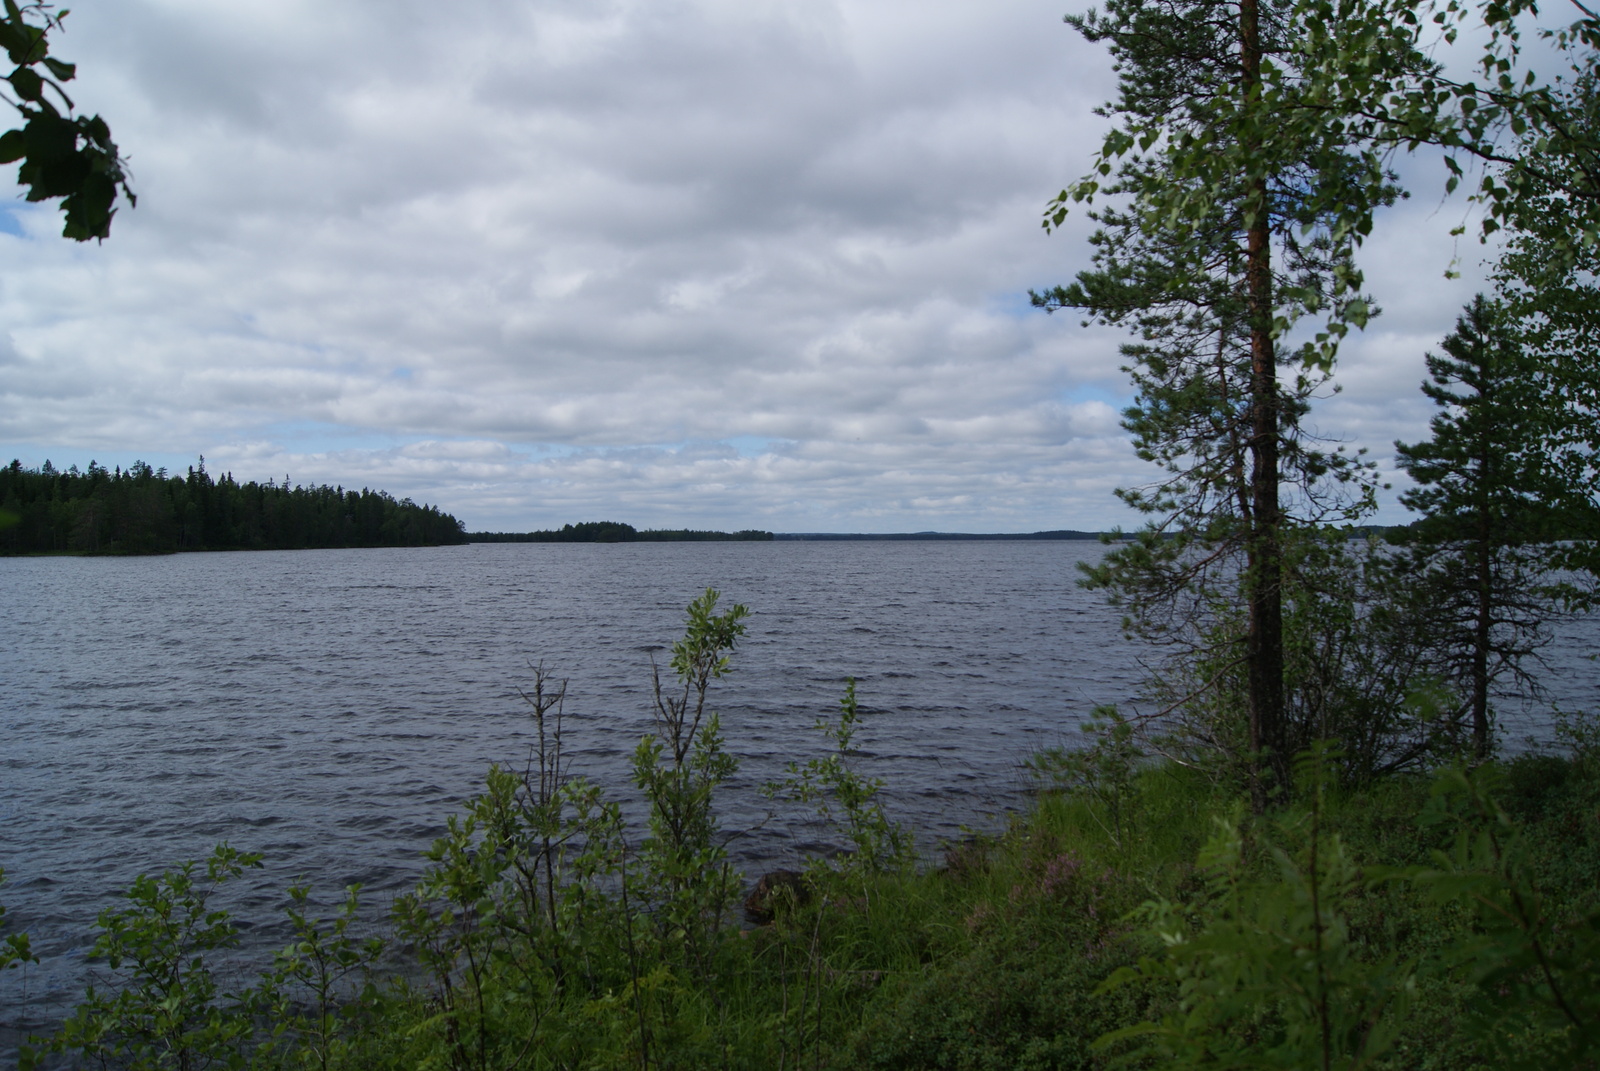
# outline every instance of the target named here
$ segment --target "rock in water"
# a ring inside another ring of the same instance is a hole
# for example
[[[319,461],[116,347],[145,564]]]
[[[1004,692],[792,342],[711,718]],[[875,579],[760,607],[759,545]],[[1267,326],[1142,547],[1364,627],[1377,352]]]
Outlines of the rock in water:
[[[763,875],[756,883],[744,904],[745,917],[751,923],[762,925],[770,923],[779,912],[794,906],[801,906],[809,902],[811,895],[810,888],[801,872],[785,869],[778,869]]]

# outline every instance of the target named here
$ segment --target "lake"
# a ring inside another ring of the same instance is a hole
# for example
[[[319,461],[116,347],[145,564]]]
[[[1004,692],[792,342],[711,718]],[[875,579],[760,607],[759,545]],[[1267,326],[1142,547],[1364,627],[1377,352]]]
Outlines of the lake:
[[[632,800],[628,757],[650,725],[651,658],[666,666],[688,602],[709,585],[752,610],[731,674],[712,690],[729,748],[743,765],[723,797],[723,828],[754,831],[731,845],[747,874],[787,863],[832,845],[801,812],[766,801],[758,786],[825,748],[814,719],[834,712],[849,675],[868,718],[859,739],[863,771],[885,779],[892,816],[916,825],[927,847],[970,826],[995,828],[1023,800],[1018,764],[1033,749],[1075,739],[1077,726],[1098,703],[1136,704],[1143,652],[1125,640],[1100,595],[1077,588],[1078,565],[1104,553],[1094,542],[774,542],[763,543],[481,544],[447,548],[195,554],[153,558],[0,559],[0,592],[6,616],[0,723],[0,900],[46,962],[0,978],[0,1043],[60,1016],[81,994],[95,918],[137,875],[205,855],[218,840],[265,854],[267,866],[227,893],[256,949],[282,944],[275,921],[288,883],[304,875],[327,898],[360,881],[374,915],[421,872],[420,854],[493,762],[525,762],[532,728],[518,689],[531,686],[535,664],[569,680],[566,719],[573,770]],[[1551,693],[1569,708],[1600,709],[1594,621],[1565,625],[1549,652]],[[1509,737],[1545,731],[1509,711],[1504,720]]]

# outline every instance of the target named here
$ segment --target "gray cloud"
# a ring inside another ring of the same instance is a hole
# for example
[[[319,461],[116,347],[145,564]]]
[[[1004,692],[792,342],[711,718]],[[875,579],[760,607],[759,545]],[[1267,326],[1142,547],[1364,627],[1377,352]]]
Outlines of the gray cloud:
[[[1067,279],[1087,262],[1082,217],[1051,237],[1037,227],[1046,198],[1081,171],[1103,122],[1091,111],[1113,88],[1107,59],[1060,24],[1056,0],[955,3],[680,0],[314,4],[287,0],[83,0],[57,50],[81,64],[80,104],[106,115],[133,161],[140,198],[103,247],[70,247],[49,210],[18,209],[25,237],[0,233],[0,384],[0,445],[33,463],[99,454],[205,455],[239,475],[374,486],[442,505],[477,527],[521,528],[605,516],[642,525],[759,526],[783,530],[1030,529],[1130,523],[1110,489],[1148,479],[1116,423],[1127,388],[1118,367],[1118,335],[1026,309],[1025,290]],[[1416,389],[1423,351],[1448,329],[1471,285],[1444,283],[1450,212],[1416,202],[1397,208],[1368,248],[1369,279],[1387,314],[1345,349],[1342,394],[1317,412],[1323,430],[1388,455],[1392,438],[1419,436],[1429,414]]]

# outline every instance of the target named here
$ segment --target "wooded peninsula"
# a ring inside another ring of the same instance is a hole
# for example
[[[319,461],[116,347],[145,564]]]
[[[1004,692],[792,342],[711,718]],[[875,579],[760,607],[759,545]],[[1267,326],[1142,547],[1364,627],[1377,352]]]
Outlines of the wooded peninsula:
[[[599,543],[644,542],[734,541],[770,541],[775,538],[773,533],[759,530],[743,530],[731,533],[727,532],[683,529],[638,530],[629,524],[611,521],[565,524],[561,529],[532,531],[524,533],[473,532],[466,535],[466,541],[477,543]]]
[[[193,550],[310,549],[461,544],[467,541],[460,521],[436,508],[368,489],[298,485],[236,481],[230,472],[213,479],[202,458],[181,477],[142,462],[109,470],[91,460],[86,471],[56,469],[48,460],[37,469],[25,468],[17,459],[0,471],[0,554],[154,554]]]

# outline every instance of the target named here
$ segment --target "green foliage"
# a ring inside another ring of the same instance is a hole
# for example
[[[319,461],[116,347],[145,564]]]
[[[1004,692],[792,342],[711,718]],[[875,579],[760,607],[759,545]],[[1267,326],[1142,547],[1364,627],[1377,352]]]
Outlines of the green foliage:
[[[110,471],[92,461],[83,473],[74,465],[63,473],[46,461],[40,469],[28,470],[17,460],[0,470],[0,523],[0,554],[61,552],[143,554],[192,550],[325,548],[329,547],[441,545],[466,542],[460,522],[436,508],[396,499],[381,491],[302,486],[236,481],[230,473],[216,479],[205,469],[204,458],[182,478],[140,462]]]
[[[885,784],[881,778],[867,777],[853,768],[849,761],[863,715],[857,702],[855,678],[848,678],[837,721],[819,717],[815,727],[832,743],[833,751],[802,764],[792,761],[786,765],[787,778],[763,786],[766,794],[813,805],[820,819],[837,827],[851,846],[847,853],[819,864],[858,877],[906,867],[913,859],[914,843],[909,831],[889,818],[877,796]]]
[[[1430,701],[1439,688],[1429,610],[1413,599],[1390,551],[1371,540],[1350,540],[1342,530],[1306,534],[1291,546],[1285,617],[1287,677],[1295,683],[1289,694],[1287,743],[1296,753],[1317,747],[1320,740],[1333,743],[1324,759],[1343,782],[1360,783],[1454,755],[1452,738]]]
[[[1456,828],[1451,846],[1434,854],[1434,866],[1411,871],[1410,878],[1437,901],[1461,906],[1473,921],[1471,932],[1444,953],[1444,964],[1464,970],[1481,994],[1470,1025],[1497,1050],[1502,1067],[1589,1067],[1600,1054],[1600,906],[1591,898],[1574,912],[1547,893],[1539,879],[1535,846],[1522,826],[1493,798],[1491,775],[1456,768],[1441,773],[1425,822]]]
[[[1096,993],[1097,984],[1120,958],[1093,947],[1097,936],[1075,941],[1060,939],[1044,944],[1011,941],[983,942],[966,954],[915,977],[895,995],[892,1011],[858,1032],[848,1065],[863,1068],[969,1071],[1071,1071],[1101,1066],[1091,1047],[1096,1035],[1129,1014],[1133,1001],[1108,999]],[[1080,929],[1099,930],[1093,923]]]
[[[1298,529],[1283,543],[1282,632],[1286,688],[1282,730],[1283,744],[1299,752],[1319,740],[1337,741],[1339,750],[1330,758],[1343,778],[1361,781],[1456,754],[1455,726],[1448,712],[1459,708],[1438,657],[1436,605],[1414,587],[1406,563],[1372,541],[1350,539],[1342,529]],[[1114,580],[1113,599],[1130,609],[1129,633],[1168,648],[1168,656],[1154,666],[1147,688],[1159,710],[1140,721],[1159,726],[1160,752],[1200,766],[1225,783],[1238,786],[1248,781],[1252,742],[1240,714],[1250,703],[1249,665],[1244,653],[1248,617],[1219,577],[1220,591],[1190,590],[1183,584],[1159,587],[1157,570],[1135,575],[1145,565],[1135,564]]]
[[[1600,22],[1582,3],[1579,22],[1540,33],[1543,54],[1569,66],[1552,80],[1529,69],[1522,36],[1535,4],[1392,0],[1187,0],[1178,4],[1112,0],[1066,21],[1090,40],[1107,42],[1119,76],[1119,94],[1101,112],[1116,120],[1085,175],[1046,206],[1045,228],[1059,227],[1075,204],[1092,205],[1094,265],[1071,284],[1032,295],[1041,308],[1081,310],[1092,321],[1126,326],[1139,340],[1122,348],[1139,397],[1124,417],[1142,457],[1163,467],[1159,483],[1118,493],[1153,520],[1140,539],[1113,552],[1087,579],[1129,607],[1129,631],[1177,639],[1181,704],[1231,710],[1241,725],[1215,735],[1246,762],[1256,811],[1289,783],[1287,757],[1306,742],[1304,708],[1322,706],[1293,664],[1323,641],[1289,620],[1332,616],[1365,670],[1384,662],[1339,617],[1380,626],[1388,619],[1429,620],[1414,606],[1370,613],[1355,602],[1347,615],[1295,572],[1294,543],[1322,523],[1356,520],[1373,502],[1367,464],[1311,445],[1300,430],[1311,401],[1330,374],[1339,341],[1375,313],[1354,258],[1382,208],[1397,198],[1391,155],[1427,144],[1446,147],[1450,190],[1466,175],[1457,156],[1484,164],[1475,196],[1484,206],[1483,235],[1509,225],[1517,230],[1500,278],[1526,336],[1540,352],[1545,404],[1523,411],[1519,430],[1543,436],[1535,449],[1513,451],[1510,461],[1541,457],[1539,488],[1559,488],[1563,531],[1585,537],[1551,557],[1595,575],[1599,559],[1592,539],[1600,423],[1593,363],[1593,254],[1600,237],[1600,144],[1594,61]],[[1482,628],[1468,692],[1480,755],[1488,749]],[[1427,689],[1424,654],[1402,644],[1396,696]],[[1460,38],[1482,80],[1454,80],[1441,57]],[[1513,670],[1526,644],[1515,623],[1491,644]],[[1433,590],[1449,588],[1449,564],[1420,567],[1408,581]],[[1441,647],[1460,653],[1459,637],[1445,636]],[[1371,692],[1354,706],[1386,705]],[[1237,679],[1243,691],[1213,690]]]
[[[1199,855],[1204,891],[1188,903],[1153,899],[1135,914],[1140,924],[1165,950],[1111,976],[1110,987],[1138,980],[1161,980],[1176,986],[1176,1001],[1162,1018],[1108,1034],[1100,1044],[1134,1043],[1132,1051],[1169,1067],[1357,1068],[1371,1066],[1397,1037],[1411,996],[1413,966],[1390,954],[1374,954],[1352,936],[1348,904],[1372,878],[1353,862],[1339,837],[1323,830],[1320,755],[1309,768],[1313,784],[1307,805],[1290,811],[1276,820],[1278,844],[1263,837],[1248,846],[1238,816],[1218,822],[1218,831]],[[1248,854],[1264,851],[1274,867],[1267,875],[1254,874]]]
[[[1581,604],[1592,606],[1594,577],[1600,576],[1600,466],[1600,369],[1592,358],[1600,339],[1600,289],[1596,285],[1596,269],[1600,267],[1600,249],[1574,232],[1571,199],[1551,190],[1518,213],[1509,240],[1495,272],[1497,300],[1524,356],[1523,364],[1537,376],[1539,422],[1545,432],[1541,455],[1540,487],[1546,492],[1545,511],[1554,513],[1560,544],[1546,549],[1563,569],[1588,574]],[[1583,113],[1577,125],[1592,138],[1600,127],[1593,59],[1573,90],[1574,105]],[[1535,420],[1534,414],[1523,413],[1522,421]]]
[[[1217,78],[1209,100],[1168,123],[1153,111],[1107,135],[1089,175],[1062,192],[1046,209],[1046,226],[1059,226],[1073,204],[1094,198],[1121,161],[1141,153],[1159,154],[1172,165],[1173,187],[1197,177],[1203,182],[1188,193],[1166,193],[1173,221],[1181,223],[1204,214],[1206,192],[1225,189],[1230,177],[1288,158],[1332,178],[1317,180],[1336,235],[1366,236],[1372,225],[1370,203],[1358,196],[1341,208],[1334,184],[1345,180],[1357,194],[1363,177],[1379,173],[1392,153],[1429,145],[1443,147],[1447,193],[1456,189],[1476,162],[1479,170],[1472,198],[1482,206],[1481,237],[1524,224],[1557,203],[1561,211],[1546,222],[1556,265],[1600,238],[1600,191],[1593,98],[1595,48],[1600,42],[1600,21],[1581,3],[1579,20],[1565,25],[1540,24],[1540,8],[1527,0],[1475,4],[1458,0],[1306,0],[1261,8],[1259,83]],[[1208,161],[1207,149],[1231,142],[1256,151],[1253,163],[1227,151]],[[1200,25],[1180,29],[1178,39],[1194,42],[1217,30]],[[1344,171],[1337,156],[1353,149],[1358,166]],[[1229,26],[1231,10],[1218,4],[1214,26]],[[1533,69],[1534,62],[1567,67],[1552,76]],[[1524,40],[1530,23],[1540,46],[1528,50]],[[1236,26],[1252,7],[1240,4]]]
[[[1093,742],[1089,747],[1072,749],[1057,747],[1043,749],[1028,758],[1024,766],[1038,781],[1053,789],[1081,797],[1089,804],[1090,812],[1119,848],[1124,840],[1124,818],[1135,784],[1135,776],[1146,755],[1137,742],[1135,727],[1115,706],[1101,706],[1081,727],[1083,734]]]
[[[1116,322],[1148,317],[1164,305],[1178,330],[1200,327],[1216,341],[1209,354],[1264,331],[1280,339],[1305,315],[1321,316],[1324,326],[1295,356],[1300,364],[1329,369],[1339,338],[1372,314],[1350,255],[1371,230],[1374,212],[1397,197],[1382,148],[1367,137],[1357,115],[1327,110],[1328,70],[1360,47],[1319,21],[1339,22],[1360,7],[1283,3],[1233,5],[1215,0],[1194,0],[1175,6],[1120,0],[1066,21],[1092,41],[1107,41],[1120,75],[1119,96],[1104,108],[1120,125],[1107,134],[1087,175],[1060,193],[1045,210],[1045,227],[1060,226],[1072,205],[1121,195],[1129,207],[1091,215],[1106,226],[1093,240],[1102,269],[1047,297]],[[1403,27],[1364,44],[1366,52],[1339,72],[1345,93],[1376,79],[1403,79],[1428,68]],[[1244,241],[1252,230],[1276,245],[1279,278],[1243,281],[1252,258],[1269,252]]]
[[[1491,690],[1506,676],[1537,693],[1537,681],[1524,664],[1549,638],[1545,623],[1560,613],[1566,599],[1548,577],[1567,550],[1550,542],[1566,527],[1560,506],[1565,497],[1558,467],[1550,465],[1550,448],[1562,410],[1555,400],[1546,364],[1524,346],[1505,306],[1477,296],[1442,345],[1445,356],[1427,355],[1430,378],[1422,390],[1442,411],[1432,419],[1430,440],[1413,445],[1397,444],[1400,466],[1418,484],[1400,497],[1403,504],[1424,516],[1407,534],[1408,552],[1396,563],[1398,576],[1429,621],[1442,675],[1465,699],[1456,718],[1470,718],[1475,753],[1482,759],[1492,747]]]
[[[412,1065],[462,1068],[567,1066],[575,1049],[593,1049],[618,1028],[603,1010],[618,1001],[613,985],[632,995],[624,1004],[644,1015],[648,997],[639,979],[628,974],[638,907],[632,901],[621,810],[589,782],[569,776],[562,747],[565,683],[556,684],[540,667],[527,700],[535,722],[538,742],[523,773],[491,767],[483,794],[470,801],[428,852],[431,864],[414,891],[396,900],[391,919],[397,937],[422,971],[373,1004],[361,998],[386,1025],[378,1034],[392,1044],[380,1058]]]
[[[1550,26],[1535,3],[1519,0],[1476,4],[1455,0],[1392,0],[1355,4],[1319,0],[1307,4],[1309,30],[1301,50],[1314,59],[1318,104],[1350,120],[1351,128],[1376,144],[1410,151],[1425,143],[1445,148],[1446,193],[1456,188],[1475,161],[1480,169],[1472,199],[1481,205],[1480,238],[1509,227],[1522,227],[1556,201],[1561,215],[1543,224],[1553,238],[1551,266],[1566,264],[1578,250],[1593,248],[1600,231],[1600,174],[1595,167],[1597,143],[1591,90],[1600,25],[1587,5],[1576,4],[1581,17],[1570,24]],[[1436,62],[1393,74],[1364,57],[1387,47],[1413,47],[1427,43]],[[1445,58],[1455,46],[1469,50],[1446,70]],[[1529,49],[1524,40],[1530,26],[1539,46]]]
[[[1569,752],[1575,765],[1590,777],[1600,771],[1600,717],[1587,713],[1568,714],[1557,710],[1554,727],[1556,742]]]
[[[323,1071],[346,1064],[358,1045],[354,1039],[361,1028],[371,1024],[381,998],[373,974],[386,946],[381,936],[358,937],[358,885],[347,888],[345,901],[330,921],[310,916],[310,890],[306,884],[291,885],[286,913],[295,933],[295,941],[278,953],[263,989],[274,1035],[268,1051],[283,1050],[289,1055],[286,1064]]]
[[[512,806],[517,783],[512,775],[497,768],[489,772],[487,793],[469,802],[465,816],[450,815],[446,835],[436,840],[426,854],[431,864],[414,891],[397,898],[392,911],[396,937],[410,946],[433,985],[432,1000],[437,1012],[417,1027],[417,1033],[436,1040],[454,1067],[486,1068],[495,1048],[493,983],[495,962],[506,954],[505,935],[497,925],[499,905],[494,895],[508,867],[504,816]]]
[[[1062,192],[1046,209],[1046,228],[1060,225],[1073,203],[1111,201],[1094,209],[1093,265],[1071,284],[1032,296],[1040,308],[1081,310],[1089,320],[1127,327],[1139,340],[1122,347],[1139,396],[1123,417],[1141,456],[1164,469],[1158,484],[1118,494],[1152,520],[1139,540],[1112,552],[1085,576],[1089,586],[1106,588],[1129,609],[1130,630],[1178,638],[1222,665],[1243,667],[1246,703],[1235,711],[1256,810],[1289,784],[1290,730],[1285,620],[1291,539],[1330,521],[1352,522],[1373,504],[1368,464],[1314,445],[1302,429],[1312,399],[1328,380],[1340,339],[1374,314],[1354,258],[1378,211],[1399,197],[1383,148],[1364,138],[1350,116],[1323,107],[1316,58],[1302,48],[1312,16],[1305,3],[1189,0],[1176,4],[1113,0],[1067,22],[1091,41],[1106,42],[1119,75],[1119,95],[1102,109],[1119,123],[1104,139],[1089,174]],[[1426,63],[1400,36],[1364,56],[1368,76],[1398,77]],[[1308,317],[1316,326],[1290,335]]]
[[[156,878],[140,875],[127,894],[128,907],[101,912],[98,936],[89,954],[123,975],[123,986],[109,996],[89,986],[85,998],[44,1051],[52,1053],[76,1052],[99,1063],[142,1071],[164,1068],[244,1067],[253,1033],[258,992],[222,993],[213,972],[215,954],[238,946],[238,930],[227,913],[210,904],[219,886],[260,864],[260,857],[220,844],[203,865],[188,861]],[[24,1052],[24,1067],[29,1066],[36,1055]]]
[[[700,970],[707,969],[708,944],[716,935],[739,886],[719,837],[713,804],[714,790],[737,771],[737,760],[725,751],[717,713],[705,705],[709,685],[729,672],[731,651],[744,632],[748,608],[737,604],[721,615],[715,613],[719,593],[709,588],[688,606],[685,635],[673,645],[671,663],[677,687],[664,693],[658,668],[653,676],[656,733],[643,738],[635,751],[632,775],[649,802],[649,834],[641,844],[642,890],[655,906],[658,924],[666,934],[680,936]]]
[[[1591,813],[1597,784],[1584,759],[1532,754],[1503,767],[1448,768],[1424,795],[1417,780],[1391,779],[1365,794],[1343,795],[1327,783],[1328,756],[1314,752],[1299,764],[1302,804],[1267,821],[1246,822],[1235,809],[1200,854],[1199,881],[1182,886],[1183,895],[1150,899],[1133,915],[1153,952],[1107,981],[1111,992],[1129,984],[1166,987],[1159,1015],[1107,1034],[1098,1045],[1121,1059],[1184,1067],[1585,1067],[1594,1064],[1600,1008],[1600,899],[1600,836]],[[1428,849],[1442,831],[1448,847]],[[1498,802],[1503,795],[1523,819]]]
[[[1496,784],[1484,770],[1443,774],[1431,796],[1423,780],[1397,776],[1349,793],[1331,784],[1329,755],[1300,764],[1299,806],[1258,821],[1196,771],[1166,765],[1137,768],[1125,779],[1113,752],[1123,825],[1119,844],[1102,797],[1084,787],[1045,796],[1005,834],[953,848],[945,869],[864,874],[741,939],[710,942],[703,975],[677,935],[661,932],[629,890],[641,863],[572,802],[555,825],[539,825],[536,764],[520,775],[500,769],[430,852],[430,871],[397,910],[387,954],[361,929],[353,890],[331,919],[317,919],[302,885],[289,892],[294,939],[255,986],[224,995],[211,957],[236,943],[232,923],[206,899],[252,859],[222,848],[205,877],[192,865],[137,884],[128,910],[107,913],[98,955],[117,951],[126,991],[109,997],[94,992],[46,1051],[110,1067],[461,1068],[835,1067],[976,1069],[1140,1066],[1464,1068],[1584,1066],[1594,1055],[1597,878],[1600,874],[1600,784],[1590,756],[1533,755],[1509,764]],[[520,869],[541,852],[545,833],[567,840],[558,900],[528,899]],[[561,689],[536,686],[531,697],[551,716]],[[559,790],[592,802],[591,788],[566,780]],[[1568,719],[1579,739],[1588,719]]]
[[[61,85],[75,77],[76,66],[49,55],[48,33],[59,31],[67,12],[43,2],[17,4],[16,0],[6,0],[0,20],[0,42],[14,68],[6,78],[12,97],[7,100],[21,116],[22,126],[0,133],[0,163],[19,163],[18,184],[27,187],[27,201],[36,202],[59,198],[66,217],[62,236],[79,241],[108,238],[119,190],[133,206],[137,199],[129,187],[125,166],[106,124],[99,116],[73,116],[74,104]]]
[[[32,951],[29,936],[22,932],[6,933],[0,944],[0,970],[4,970],[22,967],[29,963],[38,963],[37,957]],[[0,928],[4,928],[6,909],[0,904]],[[0,886],[4,886],[5,876],[4,869],[0,867]]]
[[[847,947],[845,937],[878,950],[903,933],[903,956],[875,955],[874,966],[912,960],[911,968],[886,972],[863,1021],[831,1065],[841,1067],[970,1069],[1103,1067],[1105,1059],[1092,1049],[1097,1036],[1145,1017],[1162,994],[1152,985],[1133,984],[1108,994],[1098,990],[1108,973],[1134,962],[1139,951],[1121,917],[1152,887],[1167,889],[1187,871],[1174,861],[1192,855],[1209,792],[1205,783],[1174,767],[1151,767],[1134,775],[1123,803],[1125,837],[1119,846],[1108,833],[1102,804],[1084,793],[1048,794],[998,838],[975,837],[949,850],[943,869],[920,877],[902,877],[875,891],[869,930],[840,932],[830,947]]]

